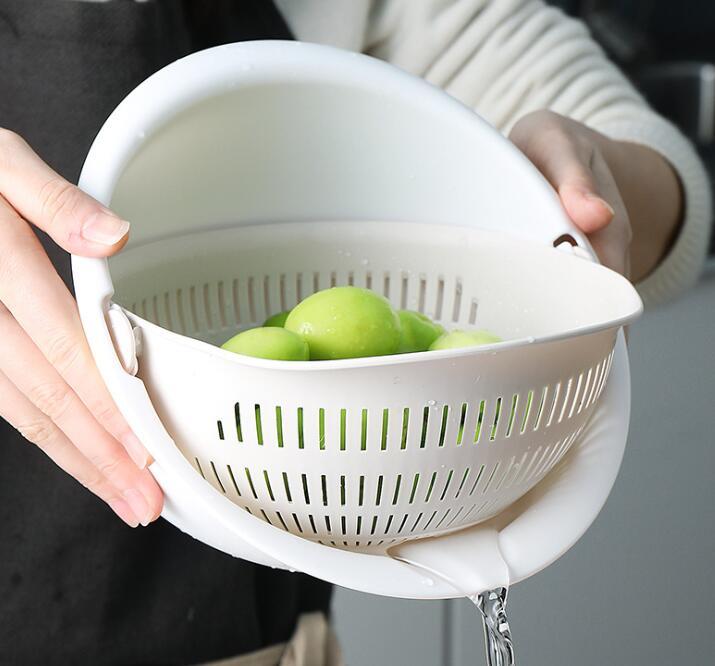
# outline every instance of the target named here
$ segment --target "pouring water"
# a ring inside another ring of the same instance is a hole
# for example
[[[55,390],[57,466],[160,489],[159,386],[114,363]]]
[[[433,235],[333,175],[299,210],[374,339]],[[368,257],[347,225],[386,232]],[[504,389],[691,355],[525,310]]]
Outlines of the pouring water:
[[[482,617],[484,629],[486,656],[488,666],[514,666],[516,662],[511,634],[506,612],[507,588],[498,588],[468,598],[477,606]]]

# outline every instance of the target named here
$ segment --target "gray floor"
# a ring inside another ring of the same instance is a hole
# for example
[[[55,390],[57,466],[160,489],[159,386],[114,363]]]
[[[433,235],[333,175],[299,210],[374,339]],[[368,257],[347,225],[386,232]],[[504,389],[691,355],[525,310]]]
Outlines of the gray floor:
[[[567,666],[707,664],[715,662],[715,578],[711,571],[715,550],[715,338],[715,272],[711,267],[699,285],[675,304],[646,315],[632,328],[630,346],[633,381],[633,409],[630,440],[621,473],[606,508],[584,538],[555,565],[513,588],[509,604],[512,628],[520,664],[531,666]],[[335,600],[336,625],[349,665],[459,666],[483,664],[481,632],[474,609],[466,602],[413,602],[372,597],[340,589]]]

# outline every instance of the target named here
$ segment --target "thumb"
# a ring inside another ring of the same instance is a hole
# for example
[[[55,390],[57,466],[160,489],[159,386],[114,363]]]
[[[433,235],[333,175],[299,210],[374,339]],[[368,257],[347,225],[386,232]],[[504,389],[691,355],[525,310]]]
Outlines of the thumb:
[[[571,142],[564,141],[562,145],[554,147],[545,155],[538,157],[535,163],[556,190],[567,213],[576,226],[586,234],[592,234],[605,228],[611,221],[615,214],[614,208],[608,203],[600,192],[593,173],[588,164],[597,157],[593,156],[588,160],[583,159]]]
[[[61,247],[71,253],[91,257],[108,256],[117,252],[126,243],[130,225],[90,196],[60,176],[44,163],[21,137],[6,130],[0,130],[0,193],[23,218],[44,231]]]
[[[613,206],[606,201],[597,184],[591,164],[599,159],[596,147],[576,140],[562,126],[559,121],[555,126],[550,118],[546,128],[540,128],[533,119],[525,123],[523,127],[515,127],[511,136],[513,141],[542,173],[558,193],[566,212],[579,229],[587,234],[594,233],[606,227],[611,221],[615,214]]]
[[[612,220],[615,214],[613,207],[597,192],[595,187],[583,186],[582,182],[575,182],[568,180],[556,188],[563,205],[568,215],[580,230],[587,234],[592,234],[605,228]]]

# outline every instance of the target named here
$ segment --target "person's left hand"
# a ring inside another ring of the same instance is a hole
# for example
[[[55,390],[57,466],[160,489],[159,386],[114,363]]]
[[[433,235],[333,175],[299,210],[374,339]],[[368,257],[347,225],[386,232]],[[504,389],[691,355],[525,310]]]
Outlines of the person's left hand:
[[[615,142],[577,122],[549,111],[537,111],[524,116],[511,130],[509,138],[537,167],[556,190],[567,213],[578,229],[586,234],[602,264],[628,277],[630,273],[630,248],[632,233],[630,220],[615,178],[605,156],[619,146]]]

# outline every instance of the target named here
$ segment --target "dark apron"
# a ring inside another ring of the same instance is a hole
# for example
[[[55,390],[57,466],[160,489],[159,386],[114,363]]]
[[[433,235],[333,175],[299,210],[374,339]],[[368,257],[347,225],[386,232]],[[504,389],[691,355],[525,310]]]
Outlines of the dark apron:
[[[289,639],[300,613],[328,609],[331,587],[302,575],[269,570],[225,555],[195,541],[161,520],[148,528],[128,529],[100,502],[59,469],[0,418],[0,665],[90,664],[193,664],[246,653]],[[267,38],[291,38],[286,23],[268,0],[161,0],[139,3],[129,0],[100,3],[59,0],[0,0],[0,125],[19,132],[49,164],[75,183],[92,139],[109,113],[132,88],[160,67],[195,50],[226,42]],[[56,267],[69,285],[69,257],[44,240]]]

